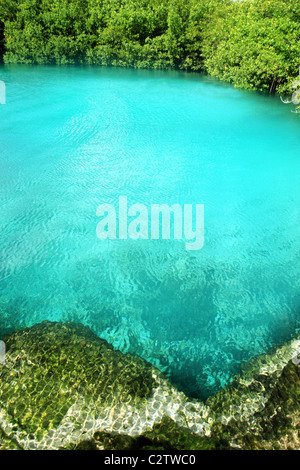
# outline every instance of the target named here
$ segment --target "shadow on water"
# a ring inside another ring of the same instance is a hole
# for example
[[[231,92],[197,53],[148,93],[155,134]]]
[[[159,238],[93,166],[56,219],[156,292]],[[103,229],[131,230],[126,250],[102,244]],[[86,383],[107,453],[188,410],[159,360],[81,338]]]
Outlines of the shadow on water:
[[[264,353],[273,346],[289,339],[299,326],[299,298],[295,297],[287,313],[280,316],[253,316],[253,305],[247,312],[247,305],[243,316],[233,305],[231,312],[223,310],[220,280],[220,272],[227,273],[226,266],[203,267],[200,258],[180,249],[167,255],[164,251],[147,251],[144,246],[132,246],[111,252],[109,258],[104,253],[102,259],[92,258],[74,263],[60,282],[61,290],[52,292],[60,308],[49,315],[51,304],[48,298],[17,296],[12,301],[2,295],[0,305],[0,334],[9,333],[14,329],[32,325],[46,319],[58,321],[75,321],[89,326],[98,336],[103,338],[125,353],[129,352],[141,356],[165,373],[178,388],[190,396],[204,400],[228,384],[244,363],[255,355]],[[15,285],[18,279],[12,279]],[[50,282],[49,289],[54,288]]]

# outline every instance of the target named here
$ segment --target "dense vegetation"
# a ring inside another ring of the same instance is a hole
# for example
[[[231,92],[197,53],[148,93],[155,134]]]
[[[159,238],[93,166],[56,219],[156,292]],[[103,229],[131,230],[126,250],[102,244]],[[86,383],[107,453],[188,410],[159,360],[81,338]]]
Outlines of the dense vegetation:
[[[211,76],[231,82],[238,87],[285,93],[298,72],[300,60],[300,0],[245,0],[241,1],[221,0],[0,0],[0,52],[5,63],[48,64],[67,64],[78,63],[147,68],[175,68],[184,70],[208,72]]]

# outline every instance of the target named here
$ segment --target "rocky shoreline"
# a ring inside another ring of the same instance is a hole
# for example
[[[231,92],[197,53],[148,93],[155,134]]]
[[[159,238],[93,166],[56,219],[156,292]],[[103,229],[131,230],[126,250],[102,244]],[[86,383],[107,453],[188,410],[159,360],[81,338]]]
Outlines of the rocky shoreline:
[[[228,386],[209,398],[205,403],[189,398],[170,383],[159,370],[141,358],[115,350],[110,344],[96,336],[88,327],[73,323],[61,323],[45,321],[30,328],[18,330],[4,337],[7,351],[5,363],[0,365],[0,450],[13,449],[92,449],[107,450],[140,449],[196,450],[201,449],[300,449],[300,366],[292,361],[300,346],[300,337],[295,338],[288,343],[250,361]]]

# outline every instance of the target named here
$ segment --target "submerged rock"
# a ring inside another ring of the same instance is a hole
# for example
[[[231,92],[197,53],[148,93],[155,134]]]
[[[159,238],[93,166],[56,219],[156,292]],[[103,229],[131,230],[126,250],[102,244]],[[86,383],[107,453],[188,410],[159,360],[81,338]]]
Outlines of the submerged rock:
[[[0,366],[0,449],[172,449],[185,450],[234,448],[253,449],[299,448],[299,430],[300,366],[291,361],[295,353],[295,343],[288,344],[250,362],[231,384],[204,403],[189,398],[179,391],[153,366],[137,356],[121,353],[81,324],[46,322],[17,331],[3,338],[6,345],[6,362]]]

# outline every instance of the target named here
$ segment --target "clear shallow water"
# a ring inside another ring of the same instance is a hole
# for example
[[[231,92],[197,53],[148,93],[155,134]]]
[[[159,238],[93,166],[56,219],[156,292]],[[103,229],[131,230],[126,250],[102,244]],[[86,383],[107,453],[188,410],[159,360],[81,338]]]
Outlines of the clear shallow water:
[[[122,351],[137,353],[164,371],[179,387],[192,396],[204,398],[227,384],[243,362],[290,337],[299,327],[300,298],[299,294],[300,202],[299,176],[300,172],[299,118],[277,98],[239,91],[215,81],[184,73],[111,70],[100,68],[9,67],[0,68],[0,77],[7,85],[7,104],[0,107],[0,328],[2,332],[23,325],[30,326],[45,319],[81,321]],[[115,240],[101,241],[96,237],[97,207],[104,202],[117,204],[119,196],[127,196],[129,205],[135,202],[146,204],[205,204],[205,244],[201,251],[186,251],[184,242],[175,240]]]

